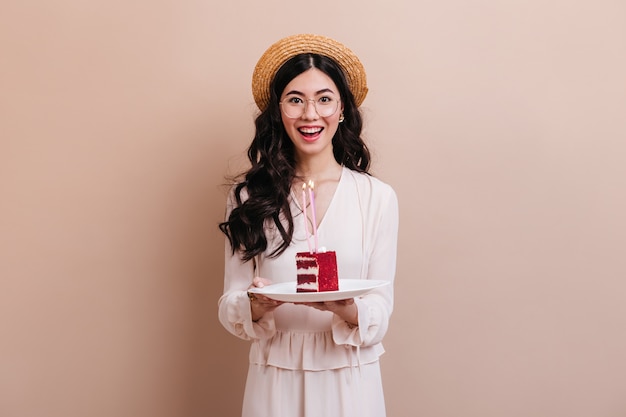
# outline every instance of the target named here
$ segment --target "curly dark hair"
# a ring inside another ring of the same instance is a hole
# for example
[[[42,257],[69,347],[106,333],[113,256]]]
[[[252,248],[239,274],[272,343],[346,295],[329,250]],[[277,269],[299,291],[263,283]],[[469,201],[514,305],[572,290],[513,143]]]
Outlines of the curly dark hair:
[[[242,261],[248,261],[268,249],[268,237],[266,233],[266,227],[276,228],[283,242],[273,248],[269,256],[276,257],[285,251],[292,241],[293,231],[293,219],[290,208],[290,192],[292,184],[296,177],[295,169],[296,165],[294,147],[282,123],[279,101],[283,91],[289,82],[302,73],[312,68],[317,68],[330,77],[338,88],[344,108],[344,121],[340,124],[332,140],[334,158],[339,164],[358,172],[369,173],[370,153],[361,136],[363,121],[343,72],[336,62],[328,57],[316,54],[300,54],[287,61],[277,72],[270,86],[270,99],[268,107],[259,114],[255,121],[256,133],[247,153],[251,166],[249,170],[242,175],[243,179],[235,185],[234,194],[236,205],[227,220],[219,224],[219,228],[229,239],[233,253],[240,249]],[[248,198],[243,197],[245,189]]]

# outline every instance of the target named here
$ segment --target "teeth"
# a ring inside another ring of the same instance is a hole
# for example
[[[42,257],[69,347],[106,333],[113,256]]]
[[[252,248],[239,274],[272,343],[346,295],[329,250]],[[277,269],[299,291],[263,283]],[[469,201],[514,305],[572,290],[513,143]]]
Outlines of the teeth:
[[[312,134],[316,133],[321,132],[322,128],[300,128],[299,130],[303,133]]]

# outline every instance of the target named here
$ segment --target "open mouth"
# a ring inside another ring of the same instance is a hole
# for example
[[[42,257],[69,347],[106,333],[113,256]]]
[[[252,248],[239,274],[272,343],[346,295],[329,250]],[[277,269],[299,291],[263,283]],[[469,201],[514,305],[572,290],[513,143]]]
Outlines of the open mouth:
[[[312,139],[318,137],[323,130],[325,128],[321,127],[303,127],[298,129],[298,130],[305,139]]]

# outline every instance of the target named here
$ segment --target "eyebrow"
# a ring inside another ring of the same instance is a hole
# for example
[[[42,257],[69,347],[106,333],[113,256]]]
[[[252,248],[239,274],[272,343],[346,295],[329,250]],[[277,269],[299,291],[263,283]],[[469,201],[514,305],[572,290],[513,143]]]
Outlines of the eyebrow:
[[[332,89],[328,88],[323,88],[325,89],[318,90],[315,94],[315,95],[319,95],[325,93],[329,93],[336,94]],[[295,90],[292,90],[284,94],[287,95],[294,95],[305,96],[305,94],[299,91]]]

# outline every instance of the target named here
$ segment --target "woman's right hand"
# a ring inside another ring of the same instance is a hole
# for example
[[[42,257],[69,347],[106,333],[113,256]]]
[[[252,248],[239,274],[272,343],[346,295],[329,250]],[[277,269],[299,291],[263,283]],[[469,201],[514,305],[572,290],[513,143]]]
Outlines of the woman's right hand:
[[[271,299],[257,293],[248,293],[251,308],[252,318],[253,321],[257,321],[267,313],[272,311],[284,303],[283,302]],[[261,288],[272,283],[271,280],[260,277],[255,277],[249,288]]]

